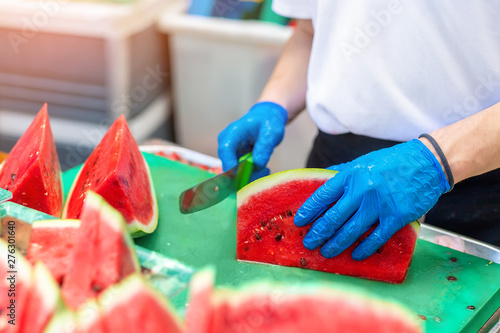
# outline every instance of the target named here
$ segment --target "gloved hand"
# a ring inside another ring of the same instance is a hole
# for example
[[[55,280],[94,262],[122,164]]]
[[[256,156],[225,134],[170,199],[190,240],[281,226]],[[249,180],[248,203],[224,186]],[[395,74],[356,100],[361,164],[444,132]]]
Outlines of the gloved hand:
[[[222,162],[224,172],[236,165],[240,156],[249,151],[252,150],[253,159],[255,168],[255,174],[259,177],[269,174],[269,170],[265,168],[275,147],[280,143],[283,138],[285,127],[288,117],[286,110],[281,106],[272,102],[261,102],[254,105],[243,117],[232,123],[219,134],[218,139],[218,155]]]
[[[370,256],[386,243],[393,234],[407,224],[421,217],[434,206],[441,195],[449,190],[450,186],[443,170],[433,153],[420,140],[414,140],[392,147],[372,152],[347,163],[328,168],[339,171],[337,175],[329,180],[314,193],[299,209],[293,222],[298,226],[304,226],[316,220],[304,239],[304,246],[310,250],[322,245],[321,254],[328,259],[338,255],[350,246],[378,220],[380,224],[352,251],[352,259],[361,260]],[[338,201],[329,210],[328,208],[334,201]],[[324,211],[323,217],[318,218]]]

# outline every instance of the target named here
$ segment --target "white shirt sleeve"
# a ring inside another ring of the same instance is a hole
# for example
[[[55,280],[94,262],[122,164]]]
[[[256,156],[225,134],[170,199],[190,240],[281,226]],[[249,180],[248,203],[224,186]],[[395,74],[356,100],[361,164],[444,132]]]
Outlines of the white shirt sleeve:
[[[291,18],[302,19],[312,19],[311,10],[311,5],[310,0],[273,0],[272,7],[273,11],[282,16]]]

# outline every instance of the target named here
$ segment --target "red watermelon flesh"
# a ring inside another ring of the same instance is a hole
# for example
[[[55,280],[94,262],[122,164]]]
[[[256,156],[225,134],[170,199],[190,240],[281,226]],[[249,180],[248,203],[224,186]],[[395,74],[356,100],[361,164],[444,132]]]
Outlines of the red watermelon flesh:
[[[26,310],[27,301],[33,281],[33,275],[31,266],[27,260],[11,245],[0,238],[0,257],[4,259],[0,261],[0,332],[5,333],[10,333],[19,332],[19,329],[22,317]]]
[[[109,203],[123,215],[129,227],[131,233],[135,236],[153,232],[157,226],[158,216],[157,203],[149,168],[130,131],[123,114],[114,122],[98,145],[83,165],[73,183],[63,211],[63,218],[78,219],[81,214],[86,191],[93,191],[105,198]]]
[[[285,332],[290,333],[299,332],[318,333],[341,332],[362,333],[366,332],[377,333],[413,333],[422,332],[422,328],[418,324],[415,316],[400,306],[390,302],[376,299],[368,295],[364,295],[348,289],[340,290],[319,286],[303,287],[300,292],[296,289],[283,286],[268,284],[259,284],[242,291],[220,291],[214,295],[213,304],[213,320],[209,332],[216,333],[244,332],[249,333],[255,332],[278,333]]]
[[[189,303],[186,312],[186,329],[185,333],[196,333],[209,332],[209,328],[211,324],[212,314],[212,304],[211,306],[213,291],[214,293],[215,271],[212,269],[206,269],[199,272],[193,276],[190,282],[189,295]]]
[[[99,296],[99,304],[101,308],[101,316],[106,332],[134,333],[141,332],[163,332],[176,333],[184,332],[183,324],[168,300],[159,294],[150,286],[146,282],[139,274],[132,274],[120,283],[108,289]]]
[[[394,283],[402,283],[406,276],[414,252],[419,230],[419,224],[415,222],[408,225],[400,230],[384,245],[375,254],[364,260],[358,261],[353,260],[351,256],[353,249],[371,232],[373,228],[366,233],[348,249],[336,257],[329,259],[322,257],[319,248],[311,251],[303,247],[303,239],[311,226],[301,227],[296,227],[293,222],[293,217],[298,209],[313,192],[337,172],[323,169],[299,169],[277,173],[251,183],[238,192],[237,199],[238,203],[237,216],[237,259],[287,266],[304,268]]]
[[[35,221],[32,226],[30,241],[27,253],[27,259],[33,264],[37,261],[43,262],[52,274],[58,284],[62,285],[71,263],[73,250],[75,242],[77,231],[80,226],[80,220],[46,220],[42,221]]]
[[[240,332],[251,333],[255,332],[278,333],[284,332],[291,333],[297,332],[320,333],[341,332],[362,333],[366,332],[381,333],[413,333],[422,332],[422,328],[415,315],[399,304],[391,301],[379,299],[349,286],[314,283],[305,283],[300,286],[263,282],[246,285],[236,290],[222,289],[213,290],[214,273],[210,270],[197,273],[191,280],[189,302],[186,315],[187,333],[226,333]]]
[[[90,191],[87,194],[81,218],[81,225],[77,232],[72,257],[70,270],[64,280],[62,291],[64,299],[71,308],[75,309],[88,299],[96,296],[102,291],[111,285],[118,282],[126,276],[140,270],[138,260],[133,247],[133,242],[127,228],[124,220],[120,213],[113,208],[100,196]]]
[[[59,311],[65,307],[61,297],[59,286],[43,263],[37,262],[34,267],[33,274],[33,285],[28,296],[26,307],[19,328],[19,333],[39,333],[43,332],[46,326],[55,312]]]
[[[61,180],[61,170],[55,144],[50,125],[46,103],[41,109],[29,127],[19,139],[0,168],[0,187],[10,191],[13,195],[13,202],[26,206],[57,217],[61,215],[63,200]]]

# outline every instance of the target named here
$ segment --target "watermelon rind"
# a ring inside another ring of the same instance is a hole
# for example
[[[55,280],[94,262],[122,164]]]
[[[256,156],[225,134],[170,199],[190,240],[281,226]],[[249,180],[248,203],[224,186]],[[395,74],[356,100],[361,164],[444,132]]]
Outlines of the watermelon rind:
[[[119,234],[122,234],[127,246],[130,250],[130,255],[134,263],[135,271],[140,271],[140,266],[139,261],[136,253],[134,249],[134,243],[124,218],[120,213],[107,202],[104,198],[92,191],[89,191],[86,196],[86,201],[85,205],[88,205],[92,209],[98,210],[100,215],[101,223],[106,223]]]
[[[67,310],[56,312],[52,318],[47,325],[43,332],[44,333],[77,333],[77,319],[76,315],[73,311]]]
[[[157,199],[152,177],[150,169],[148,164],[146,160],[143,155],[144,164],[147,171],[150,186],[150,190],[153,202],[152,207],[153,211],[153,215],[150,221],[148,221],[145,223],[140,222],[136,219],[132,221],[126,223],[129,231],[133,238],[137,238],[151,233],[155,231],[157,227],[159,215],[158,211],[159,211]],[[83,165],[74,178],[73,183],[68,193],[66,201],[63,210],[62,214],[62,218],[65,218],[67,215],[69,200],[72,197],[77,181],[80,177],[83,169]]]
[[[76,313],[76,320],[79,332],[92,332],[92,327],[98,326],[101,319],[100,310],[98,303],[96,299],[89,299],[83,304],[79,307]]]
[[[284,183],[287,183],[294,180],[329,179],[336,175],[338,171],[316,168],[303,168],[299,169],[295,169],[278,172],[270,175],[266,177],[260,178],[250,183],[237,192],[237,208],[244,204],[247,200],[258,193],[274,187]]]
[[[130,275],[118,283],[108,288],[99,296],[98,300],[101,311],[101,316],[105,317],[108,311],[121,304],[127,304],[133,306],[135,297],[141,293],[146,293],[153,298],[151,299],[158,304],[168,312],[169,312],[180,332],[184,332],[184,323],[178,315],[176,310],[168,300],[151,286],[148,283],[141,274],[136,273]]]

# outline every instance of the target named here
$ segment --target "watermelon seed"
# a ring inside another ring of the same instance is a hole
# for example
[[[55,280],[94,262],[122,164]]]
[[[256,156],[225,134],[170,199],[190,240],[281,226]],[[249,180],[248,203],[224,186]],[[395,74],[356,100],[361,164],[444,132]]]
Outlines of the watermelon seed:
[[[428,318],[424,315],[417,315],[418,318],[424,321],[428,320],[426,319]]]
[[[299,231],[299,236],[303,236],[303,232],[301,231]]]
[[[459,260],[455,257],[453,257],[449,259],[453,262],[457,262]]]
[[[306,266],[307,262],[306,264],[306,259],[305,258],[301,258],[300,262],[301,266]]]
[[[92,287],[93,291],[97,292],[98,293],[102,291],[102,287],[101,286],[97,284],[93,284]]]
[[[275,238],[276,241],[280,241],[282,237],[282,235],[281,234],[277,234]]]
[[[383,253],[382,252],[382,248],[383,247],[379,248],[376,252],[379,254]]]
[[[472,311],[476,309],[475,306],[471,305],[466,307],[468,308],[467,309]]]
[[[264,226],[266,226],[266,222],[265,221],[261,221],[261,225]]]
[[[449,276],[446,278],[450,281],[457,281],[457,278],[453,276]]]
[[[257,240],[261,240],[261,237],[259,233],[255,233],[255,236]]]
[[[244,246],[243,250],[244,248],[244,251],[248,251],[249,249],[249,247],[248,246]]]
[[[16,174],[14,172],[13,174],[12,172],[11,177],[12,182],[14,182],[15,178],[16,178]]]

